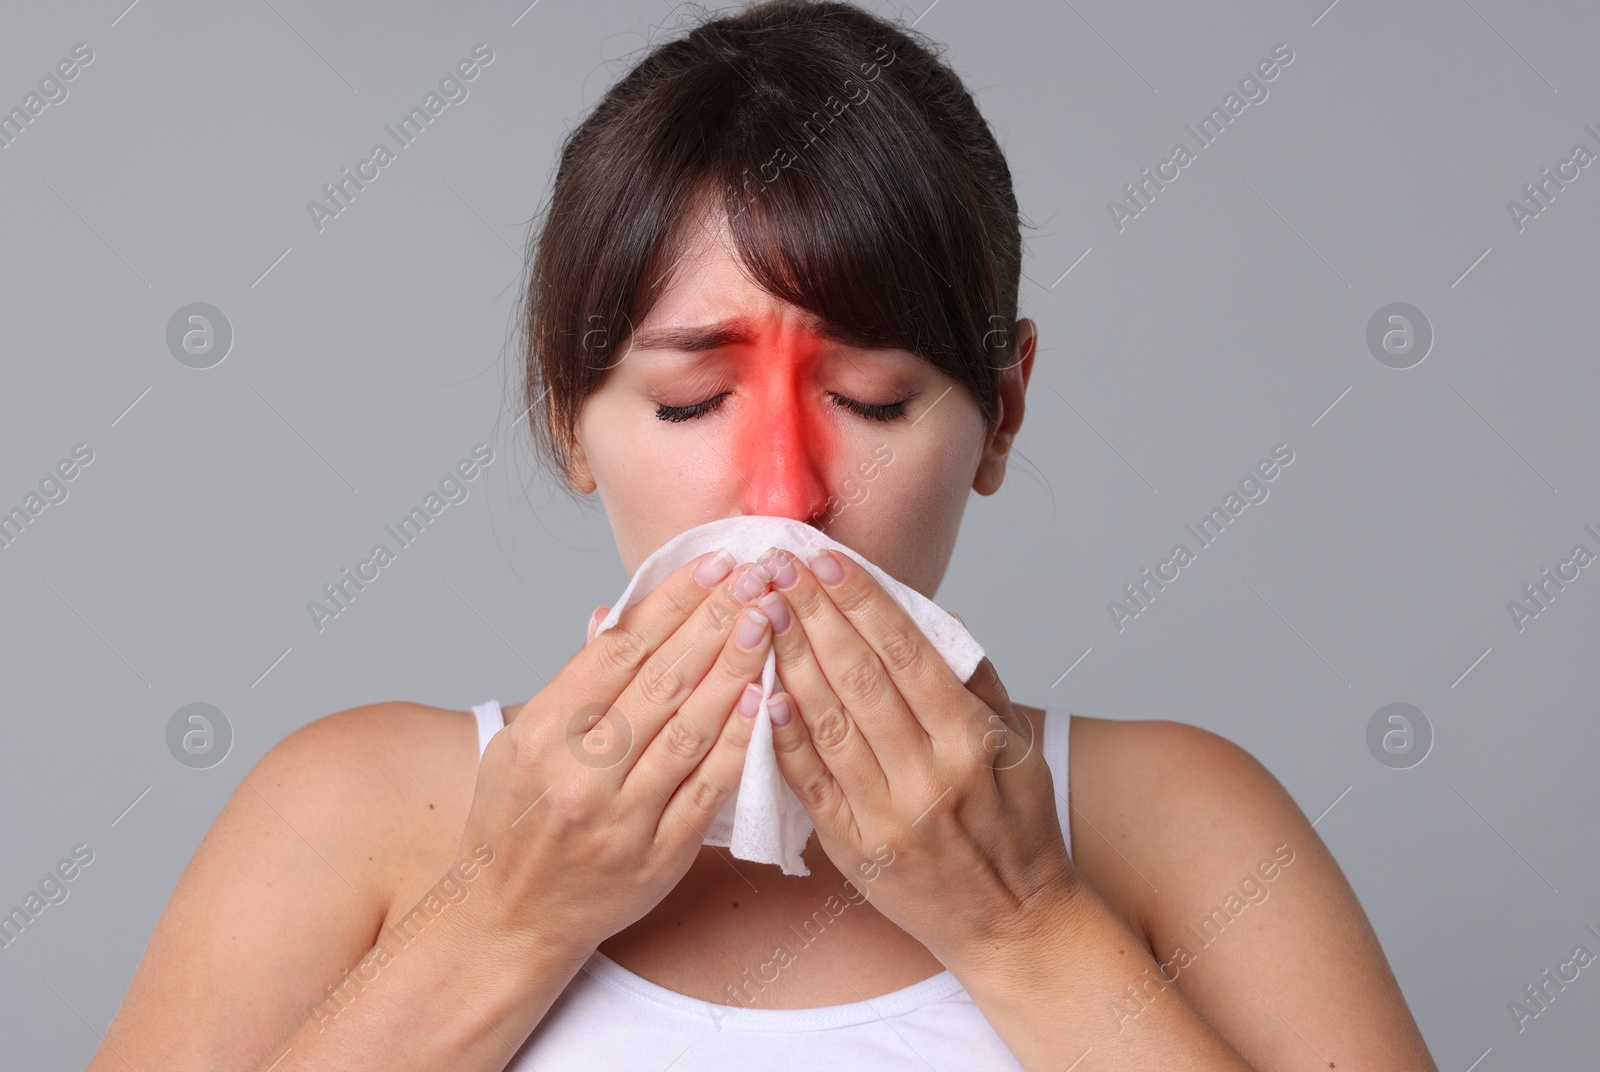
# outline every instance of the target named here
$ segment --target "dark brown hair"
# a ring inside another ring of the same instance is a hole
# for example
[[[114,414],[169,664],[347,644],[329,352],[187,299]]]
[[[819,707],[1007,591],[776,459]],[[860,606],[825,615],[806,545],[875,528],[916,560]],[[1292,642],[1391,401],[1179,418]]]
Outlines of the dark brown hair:
[[[721,208],[745,269],[763,290],[829,321],[862,347],[897,347],[919,355],[971,391],[989,427],[997,420],[1000,371],[1012,363],[1021,249],[1018,211],[1007,161],[971,96],[930,39],[845,3],[772,0],[694,27],[686,36],[657,46],[612,87],[565,140],[542,228],[530,247],[528,284],[520,322],[524,397],[537,451],[564,478],[569,444],[582,403],[626,350],[631,327],[644,319],[664,288],[699,208]]]

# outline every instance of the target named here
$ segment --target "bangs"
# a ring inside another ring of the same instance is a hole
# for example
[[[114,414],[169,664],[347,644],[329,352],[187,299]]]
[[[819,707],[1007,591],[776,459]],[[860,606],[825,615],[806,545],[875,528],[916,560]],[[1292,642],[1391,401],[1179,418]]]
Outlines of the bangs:
[[[648,315],[708,211],[718,212],[727,224],[741,263],[756,284],[775,297],[822,317],[861,346],[903,348],[951,371],[961,355],[949,343],[970,333],[950,276],[961,266],[982,264],[978,251],[958,248],[959,219],[967,210],[951,193],[961,185],[931,137],[917,136],[918,114],[892,114],[894,100],[848,69],[823,73],[807,66],[802,84],[778,79],[789,71],[759,73],[754,94],[746,74],[730,66],[707,73],[713,84],[684,88],[682,120],[698,114],[696,139],[668,139],[646,148],[624,203],[638,203],[645,190],[661,192],[675,208],[639,274],[642,281],[627,316],[636,325]],[[727,101],[728,106],[707,115],[706,100]],[[990,325],[982,318],[975,342]]]
[[[653,286],[640,294],[634,323],[645,317],[671,276],[657,267],[677,263],[705,209],[718,211],[728,227],[741,264],[757,285],[777,298],[822,317],[862,347],[896,347],[934,361],[956,359],[946,340],[959,334],[949,276],[962,257],[948,244],[950,216],[963,211],[934,177],[939,159],[927,142],[884,145],[881,128],[903,130],[901,122],[869,124],[860,112],[890,107],[888,101],[857,79],[844,78],[828,94],[819,87],[797,87],[783,96],[766,95],[735,108],[704,145],[703,155],[670,173],[692,175],[681,201],[694,207],[680,214],[662,238],[645,276]],[[800,104],[810,95],[812,109]]]

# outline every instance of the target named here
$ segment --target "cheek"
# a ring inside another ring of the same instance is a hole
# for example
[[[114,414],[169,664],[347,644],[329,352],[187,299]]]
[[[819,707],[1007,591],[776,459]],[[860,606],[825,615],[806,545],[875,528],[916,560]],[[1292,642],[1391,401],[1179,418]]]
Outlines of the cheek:
[[[949,407],[950,412],[942,412],[937,406],[916,430],[922,435],[872,436],[866,449],[868,458],[875,460],[864,471],[858,463],[849,472],[859,482],[865,484],[869,497],[882,501],[882,509],[901,516],[926,517],[932,526],[962,515],[983,450],[983,426],[974,404],[972,415],[965,414],[952,396],[940,404]]]

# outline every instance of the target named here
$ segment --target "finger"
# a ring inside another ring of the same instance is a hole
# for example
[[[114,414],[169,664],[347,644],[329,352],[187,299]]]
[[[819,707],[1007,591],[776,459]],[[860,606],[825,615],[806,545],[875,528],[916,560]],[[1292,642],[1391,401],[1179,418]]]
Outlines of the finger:
[[[1032,755],[1039,754],[1030,723],[1026,716],[1015,707],[991,660],[985,656],[965,686],[983,705],[967,735],[974,751],[989,755],[998,781],[1003,773],[1020,765]]]
[[[724,548],[701,555],[679,567],[634,606],[623,612],[616,623],[602,632],[597,625],[594,639],[606,638],[603,643],[589,644],[564,666],[556,678],[569,675],[586,695],[614,701],[658,648],[715,592],[724,586],[736,561]]]
[[[702,839],[724,804],[739,786],[760,697],[758,688],[752,703],[742,699],[734,712],[725,716],[720,735],[706,756],[674,790],[664,809],[657,830],[657,836],[666,839],[682,835],[683,825],[687,824],[697,839]]]
[[[855,844],[859,839],[848,797],[812,742],[803,719],[794,713],[795,702],[786,692],[775,692],[769,699],[769,714],[785,708],[789,714],[781,725],[774,719],[772,728],[775,753],[780,772],[818,829]]]
[[[719,656],[708,672],[701,674],[691,693],[645,744],[638,758],[625,773],[621,792],[634,795],[642,808],[649,803],[661,808],[715,744],[725,722],[749,683],[760,681],[770,645],[771,629],[767,618],[754,608],[745,608],[722,644]]]
[[[765,569],[746,580],[754,565],[722,573],[734,556],[718,550],[694,559],[672,572],[639,603],[623,611],[609,627],[604,620],[595,629],[595,638],[569,662],[592,674],[602,685],[585,680],[569,689],[590,701],[574,712],[566,724],[569,745],[582,747],[573,753],[590,765],[611,768],[634,761],[711,664],[742,607],[733,590],[762,589]],[[596,750],[583,740],[602,716],[615,738]],[[626,777],[626,765],[615,777]],[[705,587],[719,573],[720,579]]]
[[[980,813],[1003,817],[1008,815],[1017,821],[1037,821],[1049,825],[1054,809],[1055,782],[1029,719],[1011,703],[1008,692],[990,659],[984,657],[966,686],[986,705],[987,720],[993,728],[982,740],[978,750],[990,753],[994,796],[984,803]]]
[[[608,606],[603,605],[596,608],[589,619],[586,643],[592,642],[595,634],[595,630],[601,621],[610,610]]]
[[[711,591],[699,608],[644,663],[611,706],[632,737],[629,748],[619,750],[615,775],[620,783],[660,731],[685,703],[718,659],[728,658],[731,640],[744,616],[746,595],[761,593],[772,575],[751,562],[740,566]],[[764,657],[740,650],[732,655],[739,663],[738,674],[733,675],[723,666],[722,685],[736,693],[753,677]],[[595,637],[597,644],[609,633],[603,628]],[[679,771],[672,787],[688,771]],[[722,705],[722,715],[731,705],[731,700]]]
[[[807,570],[822,595],[853,628],[876,657],[887,680],[885,684],[872,683],[873,691],[892,692],[929,737],[951,738],[962,730],[922,713],[949,709],[951,690],[960,690],[963,684],[909,614],[862,565],[850,556],[831,551],[821,553],[838,565],[841,576],[836,583],[824,584],[814,569]],[[831,653],[822,639],[814,641],[823,652],[825,666]]]
[[[795,694],[815,737],[818,727],[809,717],[811,702],[838,702],[858,725],[892,784],[896,780],[889,764],[932,757],[931,739],[902,696],[891,673],[867,639],[824,590],[814,572],[783,553],[796,568],[794,585],[780,591],[804,628],[801,636],[790,639],[788,633],[776,640],[783,685]],[[821,693],[818,674],[836,701]],[[929,647],[930,654],[943,666],[943,660]],[[797,680],[788,678],[792,666]],[[916,637],[926,643],[913,624]]]
[[[842,699],[814,649],[831,624],[834,630],[850,630],[804,569],[796,569],[793,587],[764,596],[762,601],[781,600],[794,625],[773,639],[776,675],[791,701],[795,717],[803,721],[809,742],[858,808],[878,807],[888,796],[894,781],[890,767],[904,774],[903,764],[931,758],[931,744],[907,713],[891,711],[888,717],[877,716],[874,734],[864,725],[874,714]],[[859,636],[855,636],[855,659],[874,659]]]

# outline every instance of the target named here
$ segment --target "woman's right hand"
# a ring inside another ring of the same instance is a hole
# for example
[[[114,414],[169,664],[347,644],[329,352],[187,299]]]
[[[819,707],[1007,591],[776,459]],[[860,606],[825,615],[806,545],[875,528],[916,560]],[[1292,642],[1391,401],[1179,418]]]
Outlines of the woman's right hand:
[[[767,618],[752,604],[768,590],[771,575],[754,562],[735,569],[731,554],[709,552],[677,569],[605,632],[591,638],[489,743],[484,752],[457,859],[490,858],[468,885],[470,895],[452,915],[490,952],[559,952],[578,964],[606,938],[641,918],[677,884],[698,854],[707,828],[739,783],[760,697],[760,677],[773,633]]]

